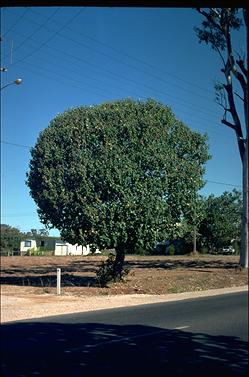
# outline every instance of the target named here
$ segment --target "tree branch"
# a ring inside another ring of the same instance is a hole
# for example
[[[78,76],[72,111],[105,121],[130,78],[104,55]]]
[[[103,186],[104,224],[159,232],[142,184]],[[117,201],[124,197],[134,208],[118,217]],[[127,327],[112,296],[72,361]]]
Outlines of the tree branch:
[[[239,94],[235,92],[235,95],[238,97],[244,102],[244,100]]]
[[[239,72],[238,71],[234,63],[234,60],[231,65],[231,70],[236,78],[240,83],[243,91],[245,94],[247,84],[246,83],[244,76]],[[230,58],[233,60],[233,57]]]
[[[241,59],[237,60],[236,61],[236,62],[244,75],[247,77],[248,71],[245,66],[244,61]]]
[[[222,119],[221,122],[222,123],[236,131],[237,127],[236,125],[231,123],[224,119]]]
[[[218,53],[223,63],[224,67],[226,66],[225,60],[220,50],[217,45],[213,42],[213,45],[216,50]],[[210,31],[210,32],[212,35],[213,37],[213,32],[211,28]]]
[[[233,119],[234,123],[235,124],[233,124],[229,122],[224,119],[223,118],[222,123],[235,130],[237,136],[237,140],[241,159],[243,162],[245,150],[244,140],[243,142],[243,136],[240,119],[238,115],[234,100],[234,97],[232,83],[229,84],[224,86],[227,92],[228,100],[230,108],[231,115]]]
[[[235,64],[235,60],[233,54],[231,38],[230,32],[229,28],[227,28],[225,33],[224,34],[226,39],[227,49],[228,56],[227,65],[228,70],[231,70],[234,75],[239,82],[242,88],[244,95],[245,98],[246,96],[246,94],[247,84],[243,75],[239,72],[238,71]]]
[[[205,16],[207,20],[212,23],[214,27],[219,29],[222,33],[222,29],[220,25],[214,21],[213,17],[205,11],[200,8],[196,8],[198,12],[204,16],[204,18]]]

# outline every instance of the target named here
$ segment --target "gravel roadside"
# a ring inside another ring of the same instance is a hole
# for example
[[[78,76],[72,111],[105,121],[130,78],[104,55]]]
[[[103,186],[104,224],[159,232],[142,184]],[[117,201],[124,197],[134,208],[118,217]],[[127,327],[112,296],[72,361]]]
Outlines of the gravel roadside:
[[[66,295],[54,295],[50,294],[44,295],[39,295],[31,294],[25,297],[12,296],[3,294],[1,296],[1,323],[48,316],[73,313],[121,307],[155,303],[159,302],[181,300],[185,299],[225,294],[244,291],[248,291],[248,286],[243,286],[237,287],[215,289],[202,291],[188,292],[173,294],[152,295],[146,294],[113,295],[97,296],[82,296],[78,297]]]

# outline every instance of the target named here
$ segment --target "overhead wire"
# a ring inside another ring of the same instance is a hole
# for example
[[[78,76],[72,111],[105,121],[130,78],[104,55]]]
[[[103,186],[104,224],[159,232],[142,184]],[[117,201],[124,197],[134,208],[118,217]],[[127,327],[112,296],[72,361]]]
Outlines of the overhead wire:
[[[93,48],[80,41],[76,41],[76,40],[67,36],[63,36],[63,38],[68,39],[80,45],[82,45],[88,48],[98,54],[100,54],[108,58],[126,66],[131,67],[131,68],[150,76],[160,81],[160,83],[166,83],[167,85],[171,85],[177,87],[186,92],[190,94],[198,95],[198,98],[202,97],[203,98],[207,101],[212,102],[211,99],[200,95],[193,92],[188,89],[174,83],[166,81],[163,77],[160,77],[154,74],[144,70],[139,67],[136,67],[126,63],[124,61],[108,55]],[[107,72],[112,75],[117,75],[115,76],[121,77],[121,79],[130,81],[136,85],[142,85],[148,88],[149,89],[151,89],[156,90],[146,84],[142,84],[140,83],[136,80],[123,76],[115,74],[113,71],[107,70],[102,68],[103,71]],[[217,116],[217,113],[210,109],[207,111],[202,107],[203,108],[198,108],[199,111],[208,113],[208,114],[212,113]],[[64,54],[65,55],[75,57],[68,53],[57,48],[53,48],[54,51],[60,52]],[[181,99],[180,100],[187,103],[187,102],[192,106],[196,106],[192,103]],[[85,64],[90,64],[96,66],[98,65],[92,63],[90,63],[84,60]],[[27,55],[25,58],[21,59],[18,60],[15,64],[26,59]],[[173,96],[169,94],[166,94],[169,96],[177,98],[176,96]],[[58,33],[56,34],[60,34],[62,33]]]
[[[210,115],[210,108],[209,110],[204,112],[204,111],[203,107],[201,110],[198,106],[198,111],[200,111],[209,115]],[[172,98],[175,98],[179,100],[179,96],[178,98],[174,96],[168,94],[164,94]],[[74,30],[71,28],[66,27],[68,26],[63,25],[63,28],[66,28],[70,30]],[[74,42],[82,44],[82,42],[76,41],[74,39],[70,38]],[[144,85],[137,82],[135,82],[135,85]],[[130,80],[131,79],[121,77],[121,79],[128,80],[126,79]],[[106,54],[104,54],[106,56],[112,59],[114,58],[112,57],[111,57]],[[155,91],[156,89],[146,86],[150,89],[151,89]],[[91,47],[84,44],[82,45],[89,47],[87,48],[91,48]],[[187,90],[186,88],[180,87],[181,89],[186,90]],[[213,112],[211,113],[216,114],[214,115],[218,116],[218,114]],[[119,62],[123,63],[124,62],[119,60],[121,59],[118,59]],[[108,46],[108,48],[114,49],[112,47]],[[114,74],[113,72],[109,72],[109,74]],[[139,59],[139,60],[145,64],[147,64],[144,62]],[[99,53],[103,54],[102,52],[98,52],[97,50],[97,53]],[[61,25],[61,23],[55,22],[56,23]],[[38,12],[34,12],[32,13],[37,13],[41,14]],[[134,69],[138,69],[137,68],[133,66]],[[58,32],[57,32],[57,34],[62,34]],[[68,37],[62,36],[65,38],[67,38]],[[183,101],[181,98],[180,101]],[[193,104],[191,104],[192,106],[193,109]],[[40,26],[42,25],[38,23]],[[86,37],[90,38],[89,36]],[[93,39],[96,41],[98,40]],[[104,43],[99,42],[102,44]],[[156,78],[160,79],[159,77]],[[78,34],[83,34],[81,33],[80,33]],[[182,106],[187,106],[185,105],[184,105]],[[105,43],[104,45],[106,45]],[[114,50],[116,50],[115,48]],[[24,60],[23,58],[22,60]],[[137,58],[136,60],[138,60]],[[92,79],[94,79],[93,77]],[[133,81],[134,83],[134,80]],[[172,86],[172,83],[171,84]],[[158,93],[158,90],[157,91]]]
[[[17,143],[10,142],[2,140],[1,139],[1,143],[9,145],[11,145],[25,148],[29,148],[29,149],[33,147],[30,146]]]
[[[128,57],[128,58],[138,62],[148,67],[158,71],[158,67],[156,67],[153,65],[148,63],[143,60],[136,57],[130,55],[125,52],[111,46],[110,45],[79,31],[77,31],[77,34],[81,35],[87,38],[92,41],[96,42],[98,44],[108,48],[109,49],[121,55]],[[210,93],[212,93],[211,91],[196,84],[192,82],[186,80],[174,74],[168,72],[164,70],[159,70],[162,72],[171,77],[173,77],[180,81],[184,82],[189,85],[197,88],[203,91]],[[44,16],[41,12],[34,11],[32,7],[31,12],[38,15]],[[75,32],[70,26],[67,26],[66,29]],[[56,21],[55,22],[55,23],[60,24],[60,22]]]
[[[64,81],[68,86],[68,81],[62,79],[58,72],[53,71],[46,69],[43,65],[42,72],[38,72],[33,69],[33,64],[31,69],[29,67],[29,71],[34,73],[34,74],[58,81],[61,85]],[[71,83],[70,85],[79,89],[85,90],[86,88],[79,85],[78,84],[79,80],[75,80],[64,75],[65,78],[69,81],[75,83],[72,85]],[[201,131],[207,132],[211,132],[222,135],[224,134],[216,129],[212,128],[205,128],[198,126],[198,130]],[[88,86],[87,90],[98,96],[100,96],[105,99],[106,99],[106,88],[104,93],[103,94],[95,92],[91,89],[90,90]],[[198,119],[193,120],[198,123],[201,119],[201,123],[205,122],[209,124],[210,126],[211,121],[203,118],[198,115]],[[59,79],[57,79],[53,76],[44,75],[44,70],[48,70],[47,71],[57,75],[58,77],[59,75]],[[149,96],[145,97],[140,94],[136,94],[136,96],[142,99],[147,99],[148,97]],[[191,115],[191,119],[193,119],[193,113],[188,113]],[[94,78],[88,77],[89,79],[93,79]],[[133,95],[135,94],[133,90]],[[186,111],[183,113],[186,114]],[[77,83],[77,85],[74,84]],[[102,88],[97,88],[100,89]],[[189,114],[188,117],[189,119]]]
[[[19,17],[16,21],[16,23],[15,21],[9,29],[7,29],[7,30],[2,36],[3,39],[10,31],[13,31],[16,26],[23,18],[29,9],[29,7],[27,7]]]
[[[66,25],[72,22],[75,18],[79,16],[79,15],[82,11],[82,9],[78,12],[72,17],[68,20],[66,24],[61,27],[60,29],[55,32],[47,39],[43,42],[34,50],[21,59],[17,60],[13,65],[15,65],[31,56],[38,51],[43,47],[47,45],[49,42],[55,38],[57,34],[59,34],[61,30],[63,30],[64,27],[66,27]]]
[[[48,40],[40,45],[39,48],[34,51],[30,54],[21,59],[18,60],[17,63],[20,62],[24,61],[24,60],[32,55],[43,47],[47,45],[55,36],[60,34],[60,31],[66,28],[73,30],[65,25],[68,25],[72,20],[72,19],[76,18],[78,14],[77,14],[67,23],[64,25],[63,25],[61,29],[53,34]],[[217,184],[236,187],[242,187],[240,186],[231,184],[231,183],[220,182],[216,181],[207,180],[207,182]],[[1,141],[2,143],[15,146],[27,148],[33,148],[29,146],[16,143],[13,143],[5,141]],[[133,57],[132,59],[134,59],[141,62],[143,64],[147,64],[140,59],[137,59]],[[114,50],[117,50],[109,46],[107,47]],[[96,40],[95,41],[104,45],[103,43]],[[146,86],[150,89],[154,90],[156,90],[152,88],[148,86]],[[110,58],[107,54],[103,54],[107,57]],[[123,54],[131,58],[128,54]],[[152,65],[148,64],[147,63],[148,66],[153,67]],[[175,75],[171,73],[170,75],[172,76],[176,76]],[[110,75],[114,73],[109,71]],[[78,86],[78,88],[82,89],[83,88]],[[121,62],[118,58],[118,60],[116,59],[117,61]],[[140,83],[138,83],[138,85],[143,85]],[[196,86],[192,83],[191,85],[194,86]],[[134,67],[133,67],[131,68],[138,69]],[[198,87],[201,89],[204,89],[200,87]],[[88,36],[88,38],[92,38],[90,37]],[[79,58],[73,57],[77,59]],[[133,81],[137,83],[137,82],[133,80]],[[58,22],[54,22],[57,23],[58,25]],[[10,29],[8,32],[11,31]],[[124,63],[127,65],[129,64]],[[186,79],[185,82],[187,83]],[[159,77],[156,78],[159,79]],[[125,80],[127,79],[125,78],[124,78]],[[27,216],[27,214],[24,215]],[[33,35],[35,34],[34,32]],[[83,33],[78,33],[81,34]],[[80,42],[75,42],[78,43]]]
[[[158,76],[153,74],[146,71],[141,70],[141,69],[126,63],[124,61],[108,55],[102,52],[94,50],[91,46],[89,46],[82,42],[63,35],[63,37],[88,48],[95,51],[96,53],[101,54],[109,58],[109,59],[113,59],[119,62],[120,63],[127,65],[133,68],[133,69],[141,71],[159,80],[162,82],[166,82],[168,85],[168,82],[161,77]],[[142,84],[136,81],[126,77],[123,77],[119,75],[123,80],[128,80],[136,84],[137,85],[143,85],[147,87],[149,89],[156,90],[145,84]],[[216,115],[218,115],[217,113],[211,110],[206,111],[202,108],[198,108],[198,111],[204,112],[204,111],[209,114],[210,114],[210,112]],[[189,94],[189,90],[178,85],[174,83],[170,83],[170,85],[174,85],[181,88],[181,89],[187,91]],[[15,64],[26,59],[28,56],[24,57],[26,58],[20,59],[15,63]],[[59,49],[53,48],[53,50],[55,50],[59,51],[65,55],[65,51],[60,51]],[[165,94],[165,95],[178,99],[180,99],[169,94]],[[109,70],[104,70],[111,74],[115,74],[114,72],[110,72]],[[63,28],[67,28],[67,24],[63,24]],[[56,34],[61,34],[60,31],[57,31]],[[204,97],[210,102],[210,98]],[[180,100],[184,102],[188,102],[181,99]],[[194,104],[190,103],[190,105],[195,106]],[[89,62],[83,61],[86,63],[90,64]],[[39,23],[36,23],[41,26],[43,26]],[[72,54],[66,54],[70,56]],[[48,29],[48,28],[43,25],[44,27]],[[190,92],[194,94],[196,93],[192,92]],[[197,96],[200,97],[200,95]]]
[[[93,94],[106,100],[106,93],[109,91],[105,91],[101,93],[95,91],[87,86],[88,87],[80,86],[78,80],[70,79],[65,77],[65,79],[61,78],[60,74],[54,71],[54,74],[58,76],[58,78],[44,73],[44,66],[40,72],[37,71],[37,66],[36,68],[32,67],[33,68],[29,68],[29,72],[37,76],[47,78],[49,81],[54,80],[61,85],[65,84],[75,88],[90,92]],[[215,128],[210,120],[203,118],[198,115],[198,118],[193,118],[193,113],[189,113],[181,110],[181,113],[187,115],[188,119],[192,119],[190,123],[199,122],[198,127],[197,131],[208,133],[210,132],[218,135],[222,135],[224,138],[227,135]],[[140,94],[137,94],[136,97],[145,100],[146,100],[150,97],[145,97]],[[199,125],[199,124],[203,125],[203,122],[209,124],[209,127],[203,127]],[[111,92],[112,97],[117,100],[117,95]],[[134,99],[134,90],[129,97]],[[46,71],[51,71],[50,69]]]
[[[139,86],[143,86],[148,89],[158,93],[177,100],[177,101],[181,101],[183,105],[182,106],[192,107],[195,111],[201,112],[204,114],[208,114],[210,117],[210,113],[212,113],[215,115],[219,115],[209,110],[206,110],[202,107],[197,107],[194,104],[176,96],[173,96],[161,90],[156,89],[146,84],[138,82],[138,81],[122,75],[115,73],[114,72],[102,67],[101,70],[105,72],[126,82],[129,81],[132,85]],[[61,50],[57,48],[53,47],[53,50],[59,52],[72,58],[82,62],[91,66],[91,69],[94,65],[99,71],[100,69],[98,65],[91,62],[85,60],[69,53]],[[26,56],[25,58],[19,60],[18,62],[25,60]],[[25,62],[25,64],[32,65],[31,63]],[[47,46],[45,47],[50,49],[52,49]],[[44,56],[39,58],[44,59]],[[44,67],[43,65],[43,69],[45,69]],[[84,72],[82,75],[84,76]]]
[[[29,67],[29,72],[34,74],[37,76],[41,76],[50,80],[54,80],[58,82],[58,83],[62,85],[66,84],[81,90],[86,90],[96,95],[101,97],[106,100],[106,96],[107,90],[103,88],[104,92],[96,92],[91,88],[79,85],[79,80],[75,80],[65,75],[61,76],[57,71],[50,70],[43,67],[40,72],[38,67],[34,68],[32,64],[30,69]],[[198,115],[198,118],[192,118],[196,114],[186,112],[181,110],[181,113],[186,114],[189,120],[189,113],[191,121],[197,122],[203,124],[203,122],[207,123],[210,126],[205,128],[198,125],[198,131],[209,132],[214,133],[218,135],[227,135],[222,132],[215,129],[211,121]],[[130,97],[134,97],[135,94],[137,98],[140,98],[146,100],[150,97],[148,96],[146,97],[140,94],[141,93],[137,94],[133,91]],[[58,78],[50,75],[44,74],[44,71],[52,72],[54,76],[55,74]],[[113,98],[117,98],[117,94],[110,92]],[[212,121],[216,123],[216,120]],[[109,90],[109,85],[108,88]],[[100,89],[102,88],[97,88]]]
[[[235,185],[230,183],[215,181],[209,180],[207,180],[205,181],[211,183],[216,184],[228,186],[240,188],[242,188],[242,186],[240,185]]]
[[[200,119],[203,121],[203,120],[210,123],[210,121],[208,121],[205,119],[198,117]],[[94,94],[101,95],[103,97],[101,94],[94,92]],[[205,131],[210,131],[210,129],[205,129]],[[141,95],[138,97],[142,98],[146,98],[141,96]],[[89,79],[93,79],[95,78],[91,78],[88,76]],[[79,88],[80,88],[78,85],[76,86]],[[71,77],[70,80],[73,80]],[[214,133],[215,132],[217,133],[215,129]],[[43,70],[45,69],[43,66]],[[152,90],[154,89],[152,88],[151,88]],[[92,89],[91,91],[93,92]],[[76,81],[75,79],[74,81]],[[77,81],[78,83],[78,80]]]
[[[42,25],[41,23],[37,29],[36,29],[23,40],[19,45],[15,47],[15,52],[19,49],[28,41],[40,30],[57,14],[59,12],[60,8],[58,7],[46,20]]]
[[[2,215],[1,213],[1,217],[3,218],[16,217],[30,217],[37,216],[37,213],[33,212],[32,213],[30,212],[26,213],[17,213]]]

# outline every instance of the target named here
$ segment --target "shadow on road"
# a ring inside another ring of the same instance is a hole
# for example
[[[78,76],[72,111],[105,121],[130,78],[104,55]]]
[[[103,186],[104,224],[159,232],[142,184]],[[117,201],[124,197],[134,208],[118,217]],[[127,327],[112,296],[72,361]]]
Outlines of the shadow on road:
[[[119,325],[95,323],[70,324],[58,323],[47,323],[42,322],[23,322],[1,325],[1,376],[7,377],[36,376],[48,377],[95,376],[137,376],[214,376],[247,376],[248,368],[248,343],[234,337],[220,336],[214,336],[198,333],[193,333],[177,330],[171,330],[139,325]]]

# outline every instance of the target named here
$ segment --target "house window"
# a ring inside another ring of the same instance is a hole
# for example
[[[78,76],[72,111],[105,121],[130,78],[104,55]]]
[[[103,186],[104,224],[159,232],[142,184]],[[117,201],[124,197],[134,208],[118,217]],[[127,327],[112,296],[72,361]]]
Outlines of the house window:
[[[45,241],[43,240],[41,240],[40,245],[42,247],[46,246],[45,245]]]
[[[31,247],[31,241],[25,241],[24,243],[24,247]]]

